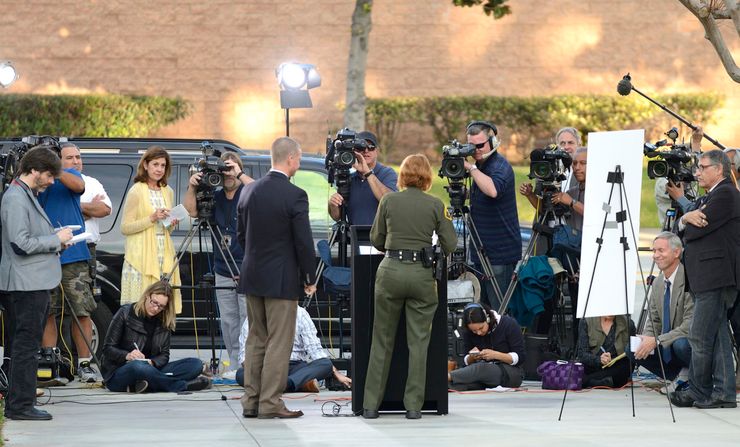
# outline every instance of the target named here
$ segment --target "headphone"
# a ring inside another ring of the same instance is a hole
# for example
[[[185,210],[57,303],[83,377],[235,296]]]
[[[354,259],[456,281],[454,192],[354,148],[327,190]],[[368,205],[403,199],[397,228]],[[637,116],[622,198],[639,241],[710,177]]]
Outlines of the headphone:
[[[472,309],[478,308],[482,311],[486,318],[485,322],[490,325],[491,321],[490,314],[486,311],[484,307],[478,303],[472,302],[473,303],[469,303],[464,307],[463,311],[464,313]],[[468,321],[470,318],[470,313],[468,313]]]
[[[488,142],[491,148],[492,152],[495,152],[498,147],[500,146],[500,142],[497,138],[497,129],[495,125],[487,121],[471,121],[466,127],[466,133],[474,126],[487,128],[489,131],[489,135]],[[493,135],[490,134],[492,131]]]

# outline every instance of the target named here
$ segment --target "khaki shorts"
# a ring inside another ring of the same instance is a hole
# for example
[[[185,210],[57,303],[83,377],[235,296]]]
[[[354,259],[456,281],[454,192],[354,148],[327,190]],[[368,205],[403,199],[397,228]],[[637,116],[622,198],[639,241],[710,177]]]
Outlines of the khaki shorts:
[[[50,315],[56,316],[61,314],[62,308],[62,291],[64,296],[64,301],[73,309],[75,314],[79,317],[87,317],[95,310],[97,306],[92,293],[92,282],[89,272],[89,265],[87,261],[81,261],[62,265],[62,279],[60,285],[51,291],[51,302]],[[70,311],[65,308],[65,312]]]

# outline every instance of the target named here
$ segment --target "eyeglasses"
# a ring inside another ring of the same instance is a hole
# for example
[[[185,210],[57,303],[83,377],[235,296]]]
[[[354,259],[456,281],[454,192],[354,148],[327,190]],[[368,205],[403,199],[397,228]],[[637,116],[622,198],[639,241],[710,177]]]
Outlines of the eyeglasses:
[[[152,296],[151,297],[150,295],[148,300],[151,306],[152,306],[158,310],[162,310],[166,309],[167,305],[166,303],[164,304],[158,303],[158,302],[154,300]]]
[[[699,171],[703,171],[708,168],[714,166],[718,166],[715,164],[703,165],[699,164],[697,170]]]
[[[355,152],[371,152],[376,150],[376,146],[369,145],[363,148],[357,148],[356,147]]]
[[[481,149],[486,145],[488,141],[484,141],[486,142],[479,143],[477,144],[473,143],[476,149]]]

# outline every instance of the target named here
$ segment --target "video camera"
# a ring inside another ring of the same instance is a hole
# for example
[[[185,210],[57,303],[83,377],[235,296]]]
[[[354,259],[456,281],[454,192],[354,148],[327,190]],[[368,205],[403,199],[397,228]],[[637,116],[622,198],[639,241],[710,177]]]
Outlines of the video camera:
[[[569,169],[572,163],[572,159],[569,153],[559,148],[556,144],[551,144],[541,149],[534,149],[530,155],[530,172],[528,176],[531,179],[536,179],[537,181],[550,183],[559,182],[566,179],[565,171]]]
[[[12,181],[16,175],[19,163],[23,156],[31,149],[37,146],[43,146],[52,150],[61,158],[61,152],[60,139],[55,137],[46,135],[45,136],[31,135],[22,138],[20,142],[13,145],[7,148],[5,147],[0,148],[0,178],[3,188]],[[66,137],[62,140],[66,141]]]
[[[469,175],[464,166],[464,162],[466,157],[474,155],[476,150],[475,145],[471,144],[463,144],[453,139],[449,144],[442,147],[443,160],[438,175],[443,178],[447,178],[451,181],[462,180]]]
[[[208,219],[212,217],[213,213],[215,188],[224,186],[224,173],[232,169],[221,160],[221,151],[214,148],[208,140],[201,143],[201,151],[204,157],[199,159],[188,169],[191,176],[197,173],[201,174],[200,181],[196,188],[196,206],[199,219]],[[209,157],[215,157],[217,161],[210,161]]]
[[[543,215],[553,214],[557,217],[561,217],[569,214],[569,208],[563,204],[554,205],[552,201],[553,194],[561,191],[560,183],[568,178],[564,172],[569,169],[572,163],[572,159],[569,153],[559,148],[556,144],[551,144],[543,148],[538,148],[533,150],[530,155],[530,172],[528,177],[535,180],[534,194],[541,198],[541,202],[544,207],[544,211]]]
[[[325,166],[328,172],[328,182],[336,187],[338,192],[346,202],[349,199],[350,189],[350,171],[357,160],[355,151],[363,150],[368,147],[367,141],[363,139],[357,138],[357,133],[349,128],[344,128],[337,132],[336,136],[332,141],[331,137],[327,137],[326,148]]]
[[[673,141],[670,143],[665,139],[652,143],[646,142],[644,145],[644,156],[651,158],[659,157],[659,160],[652,160],[648,161],[647,170],[648,177],[652,179],[664,177],[676,184],[683,182],[689,183],[695,181],[692,168],[696,163],[697,154],[692,152],[689,146],[685,144],[675,144],[679,134],[675,127],[664,133]],[[659,149],[663,147],[670,149]]]

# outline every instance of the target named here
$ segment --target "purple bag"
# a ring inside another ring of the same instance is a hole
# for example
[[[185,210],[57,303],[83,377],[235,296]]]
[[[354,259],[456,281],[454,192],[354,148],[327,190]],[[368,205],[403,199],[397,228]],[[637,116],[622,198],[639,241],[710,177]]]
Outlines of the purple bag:
[[[562,360],[552,361],[544,361],[537,369],[537,373],[542,377],[542,388],[554,390],[581,390],[584,376],[584,368],[583,364],[577,362],[573,363]]]

